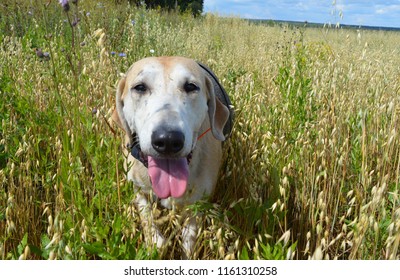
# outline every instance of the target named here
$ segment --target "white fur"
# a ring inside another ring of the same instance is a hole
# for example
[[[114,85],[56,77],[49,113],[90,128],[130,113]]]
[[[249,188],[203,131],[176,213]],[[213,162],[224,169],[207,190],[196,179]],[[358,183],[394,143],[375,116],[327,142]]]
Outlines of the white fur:
[[[211,195],[215,187],[222,155],[221,142],[224,138],[221,130],[229,115],[229,110],[215,104],[220,105],[214,94],[211,82],[196,62],[185,58],[175,57],[164,57],[160,58],[148,58],[135,63],[128,71],[125,78],[118,84],[116,110],[113,115],[114,120],[126,131],[126,139],[129,140],[132,132],[136,132],[143,153],[155,157],[161,156],[151,145],[151,135],[158,126],[171,126],[184,133],[185,139],[184,147],[179,153],[178,157],[186,157],[192,152],[192,159],[189,166],[189,174],[187,190],[183,196],[179,198],[162,199],[161,204],[165,207],[170,208],[174,206],[179,207],[194,203],[200,199]],[[146,229],[150,240],[160,248],[166,243],[165,239],[151,220],[151,205],[145,194],[151,194],[152,187],[145,167],[128,153],[130,151],[124,151],[127,155],[127,166],[132,166],[128,173],[128,179],[134,181],[135,185],[140,188],[135,200],[137,206],[142,217],[143,225]],[[189,222],[182,230],[182,241],[184,252],[188,258],[192,255],[197,233],[196,217],[189,217]],[[194,92],[185,92],[184,83],[192,83],[198,86],[199,90]],[[146,85],[146,92],[141,92],[134,89],[138,85]],[[198,141],[198,136],[211,127],[212,131]],[[219,119],[214,119],[216,107],[223,111],[218,113]]]

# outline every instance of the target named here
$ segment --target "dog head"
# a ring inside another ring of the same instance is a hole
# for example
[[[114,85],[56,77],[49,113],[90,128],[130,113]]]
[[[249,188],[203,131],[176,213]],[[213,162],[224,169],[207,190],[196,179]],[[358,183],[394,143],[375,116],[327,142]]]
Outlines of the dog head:
[[[127,134],[130,139],[133,134],[137,136],[143,155],[148,159],[148,170],[154,192],[161,198],[182,196],[185,192],[189,174],[188,159],[196,145],[198,136],[202,133],[201,129],[206,122],[210,127],[214,138],[220,141],[224,140],[223,128],[229,117],[229,110],[216,98],[212,82],[197,63],[192,60],[180,57],[153,57],[143,59],[133,64],[123,78],[118,82],[116,97],[116,108],[113,114],[113,119]]]

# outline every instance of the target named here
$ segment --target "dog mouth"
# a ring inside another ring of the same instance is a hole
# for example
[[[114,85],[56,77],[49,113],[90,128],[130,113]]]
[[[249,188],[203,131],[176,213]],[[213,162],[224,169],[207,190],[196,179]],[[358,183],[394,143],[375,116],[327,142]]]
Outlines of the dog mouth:
[[[149,164],[149,156],[146,155],[141,151],[140,146],[139,147],[138,145],[133,148],[132,149],[131,154],[137,159],[147,168],[148,168]],[[193,153],[193,151],[192,151],[185,157],[188,165],[189,165],[191,161]],[[172,160],[175,158],[169,158]],[[133,150],[135,149],[136,151]]]
[[[163,199],[171,197],[176,198],[182,197],[186,191],[188,182],[189,172],[189,166],[193,152],[191,152],[185,157],[178,158],[158,157],[147,155],[140,150],[139,144],[133,148],[131,152],[134,157],[140,161],[147,167],[153,190],[157,197]]]
[[[189,166],[187,158],[156,158],[148,155],[148,173],[150,177],[153,189],[156,195],[161,199],[171,197],[178,198],[183,196],[186,191],[189,174]]]

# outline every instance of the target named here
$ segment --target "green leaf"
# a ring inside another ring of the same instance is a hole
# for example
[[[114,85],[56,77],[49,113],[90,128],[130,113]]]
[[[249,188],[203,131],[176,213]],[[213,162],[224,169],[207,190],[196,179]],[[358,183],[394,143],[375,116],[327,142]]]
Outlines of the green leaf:
[[[25,248],[27,244],[28,236],[28,235],[29,234],[25,233],[20,243],[17,247],[17,250],[18,256],[22,254],[23,254]]]
[[[249,260],[249,257],[247,248],[244,246],[243,246],[240,256],[240,260]]]
[[[89,244],[87,243],[82,245],[83,247],[87,252],[91,254],[98,255],[103,253],[106,252],[104,244],[100,242],[97,242]]]

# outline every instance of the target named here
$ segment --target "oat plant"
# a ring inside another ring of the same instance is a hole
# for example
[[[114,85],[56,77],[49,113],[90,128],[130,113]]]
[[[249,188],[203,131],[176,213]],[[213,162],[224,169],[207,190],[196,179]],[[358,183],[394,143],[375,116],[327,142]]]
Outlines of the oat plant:
[[[224,162],[215,194],[210,199],[188,206],[190,210],[201,213],[194,258],[203,259],[400,259],[400,201],[399,197],[400,165],[399,121],[400,107],[400,66],[399,32],[354,30],[328,27],[317,28],[254,24],[235,18],[222,18],[209,14],[199,17],[151,10],[114,1],[68,1],[69,11],[57,1],[24,1],[20,3],[5,0],[0,6],[0,259],[171,259],[181,257],[179,229],[187,222],[179,212],[154,207],[152,215],[170,242],[159,251],[145,242],[137,210],[132,203],[135,188],[125,178],[121,148],[122,132],[111,122],[116,82],[134,61],[147,56],[173,55],[188,56],[207,64],[214,70],[232,99],[236,115],[232,136],[224,145]]]

